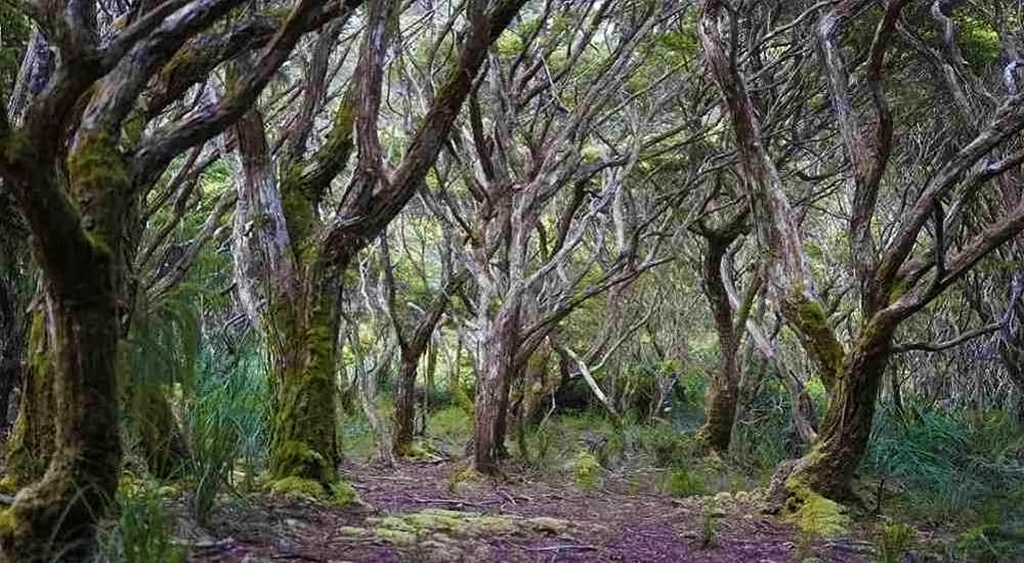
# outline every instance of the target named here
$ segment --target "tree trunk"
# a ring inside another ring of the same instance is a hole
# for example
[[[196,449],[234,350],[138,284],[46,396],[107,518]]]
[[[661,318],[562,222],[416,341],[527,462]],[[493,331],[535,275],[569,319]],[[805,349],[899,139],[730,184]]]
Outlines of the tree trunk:
[[[722,276],[722,263],[730,243],[737,235],[720,235],[716,233],[708,236],[708,246],[703,266],[704,291],[713,311],[720,350],[719,371],[711,380],[707,390],[706,405],[706,421],[696,436],[703,446],[720,454],[727,454],[734,423],[738,396],[739,373],[737,357],[740,339],[733,321],[733,311]]]
[[[271,160],[261,116],[253,110],[236,125],[243,180],[239,183],[234,236],[236,272],[240,297],[250,317],[261,331],[271,362],[272,373],[269,387],[272,417],[270,425],[271,439],[268,467],[269,477],[274,481],[294,477],[311,480],[326,486],[337,480],[336,467],[339,461],[336,433],[336,401],[334,380],[338,326],[337,301],[342,267],[329,266],[308,239],[311,218],[305,215],[301,184],[289,180],[279,183]]]
[[[76,258],[63,257],[73,263],[64,271],[48,268],[47,290],[52,307],[54,328],[53,332],[55,419],[54,452],[43,480],[19,492],[16,502],[0,523],[0,543],[8,561],[84,560],[95,546],[95,522],[104,515],[115,494],[121,453],[116,385],[118,327],[111,251],[83,237],[82,246],[74,250]]]
[[[855,347],[849,354],[839,375],[835,393],[832,397],[817,442],[811,452],[793,464],[783,464],[774,479],[769,495],[770,499],[780,504],[789,496],[803,501],[810,491],[835,500],[852,499],[850,483],[867,449],[878,394],[883,375],[891,354],[890,345],[894,327],[886,327],[876,318],[867,324]]]
[[[508,455],[505,444],[510,385],[518,341],[518,305],[507,303],[499,312],[483,345],[476,389],[474,443],[475,468],[481,473],[494,474],[498,472],[498,460]]]
[[[155,476],[161,479],[174,479],[180,477],[189,459],[189,450],[181,429],[176,420],[163,385],[145,385],[135,387],[133,399],[133,416],[137,418],[136,422],[142,448],[145,455],[148,469]]]
[[[34,313],[29,338],[29,361],[22,375],[21,392],[18,414],[13,431],[7,446],[6,462],[8,467],[7,488],[18,488],[38,480],[43,476],[53,452],[55,430],[53,416],[53,370],[46,325],[46,316],[42,311]]]
[[[402,351],[400,374],[395,390],[394,405],[394,428],[393,449],[395,456],[407,456],[410,452],[415,430],[415,401],[414,394],[419,356]]]

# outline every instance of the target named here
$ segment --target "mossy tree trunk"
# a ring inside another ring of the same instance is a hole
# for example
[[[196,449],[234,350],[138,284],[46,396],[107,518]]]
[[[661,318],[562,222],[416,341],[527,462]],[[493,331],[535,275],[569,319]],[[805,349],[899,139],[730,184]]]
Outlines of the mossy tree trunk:
[[[95,523],[114,497],[121,453],[118,422],[117,365],[118,322],[115,284],[122,204],[130,184],[125,160],[110,137],[102,133],[85,133],[69,156],[67,192],[61,186],[52,161],[38,160],[35,151],[17,154],[18,162],[35,165],[14,178],[15,190],[35,235],[35,253],[45,273],[45,288],[51,317],[55,437],[53,454],[42,480],[22,490],[0,525],[0,544],[6,557],[15,561],[85,558],[95,544]],[[78,205],[73,205],[65,193],[77,198]]]
[[[701,272],[704,292],[712,309],[719,346],[719,368],[710,381],[707,389],[705,413],[706,421],[696,434],[703,447],[723,455],[728,451],[737,409],[740,375],[738,355],[745,318],[734,321],[734,311],[723,278],[722,270],[729,247],[745,230],[747,215],[743,212],[718,229],[712,229],[700,222],[694,229],[705,238],[706,246]]]
[[[337,326],[336,287],[329,272],[325,272],[303,230],[311,219],[311,207],[295,181],[279,182],[271,159],[261,115],[253,110],[236,125],[236,134],[243,175],[238,187],[238,201],[235,218],[236,275],[242,300],[263,335],[272,370],[269,383],[271,398],[271,446],[267,470],[272,479],[299,477],[327,485],[335,481],[339,455],[336,438],[336,396],[334,382]]]
[[[42,271],[50,323],[48,353],[53,370],[54,451],[42,480],[20,491],[12,507],[0,514],[0,560],[24,562],[88,559],[95,547],[97,521],[104,517],[115,496],[121,456],[118,413],[118,345],[125,307],[118,301],[127,272],[124,238],[139,190],[158,179],[179,153],[213,138],[237,120],[275,74],[308,26],[322,25],[324,19],[352,10],[346,4],[329,15],[315,2],[300,2],[277,33],[265,34],[263,41],[273,40],[273,47],[264,50],[247,79],[207,112],[179,121],[163,120],[158,134],[147,135],[139,145],[123,151],[127,129],[140,130],[177,96],[172,94],[165,103],[146,104],[155,114],[138,115],[132,111],[156,75],[187,42],[240,5],[236,0],[153,7],[154,13],[134,11],[128,16],[132,33],[122,33],[100,45],[101,32],[96,2],[78,2],[72,10],[58,4],[41,7],[34,15],[45,22],[62,21],[68,32],[52,38],[61,55],[54,65],[26,61],[22,68],[46,68],[45,72],[27,72],[22,99],[8,116],[6,103],[0,103],[0,170],[31,230],[34,255]],[[192,60],[194,73],[176,87],[179,94],[205,79],[216,66],[238,52],[212,53],[208,60]]]
[[[876,27],[864,71],[871,100],[856,110],[850,94],[851,70],[844,59],[841,42],[845,29],[860,14],[844,3],[823,11],[814,28],[840,140],[850,164],[846,181],[850,189],[850,266],[857,277],[861,320],[859,333],[848,351],[840,344],[817,295],[806,262],[798,221],[766,143],[745,78],[737,62],[737,44],[723,34],[739,15],[729,12],[721,0],[701,0],[698,32],[710,73],[722,95],[735,134],[738,158],[759,242],[768,253],[768,286],[788,325],[797,333],[806,354],[815,364],[831,397],[819,439],[807,456],[781,466],[772,489],[784,491],[782,497],[799,498],[813,492],[842,499],[866,449],[880,381],[892,350],[892,335],[901,322],[920,311],[973,268],[980,260],[1024,229],[1024,203],[1010,205],[981,230],[957,233],[957,244],[946,244],[943,200],[975,191],[979,186],[968,173],[979,161],[1009,150],[1005,144],[1024,130],[1024,95],[1008,96],[968,142],[950,145],[950,157],[928,177],[904,213],[890,225],[893,235],[882,244],[876,239],[878,194],[893,150],[894,124],[884,89],[885,58],[906,1],[887,2]],[[945,49],[933,53],[941,65],[955,48],[956,32],[944,35]],[[934,235],[922,246],[921,234],[926,224],[935,224]],[[998,178],[1011,169],[1010,164],[993,170],[991,177]],[[938,14],[952,30],[956,28],[952,18]],[[927,254],[914,252],[921,246],[928,247]]]
[[[28,361],[21,379],[21,397],[15,426],[7,446],[6,460],[8,468],[8,486],[18,487],[27,485],[41,478],[48,464],[54,448],[53,391],[53,370],[48,342],[46,315],[43,311],[37,311],[33,315],[29,338]]]
[[[353,84],[336,111],[331,129],[315,153],[307,156],[306,143],[326,95],[327,62],[334,42],[319,43],[306,76],[299,116],[286,136],[282,163],[271,162],[262,120],[254,111],[238,127],[238,148],[246,178],[240,186],[235,225],[236,257],[240,294],[263,333],[273,364],[273,423],[269,470],[273,478],[301,477],[326,483],[334,479],[338,454],[335,433],[335,345],[338,327],[338,299],[346,269],[356,255],[378,237],[420,187],[442,147],[491,45],[516,15],[524,0],[501,1],[489,10],[474,4],[453,66],[448,70],[398,166],[386,167],[377,129],[386,55],[399,5],[395,0],[370,3]],[[344,170],[354,145],[358,145],[356,168],[333,220],[322,220],[318,209],[332,181]]]
[[[896,324],[881,313],[871,320],[846,359],[837,378],[837,385],[819,433],[819,438],[809,454],[799,460],[795,465],[782,469],[789,476],[777,475],[775,481],[785,489],[770,491],[769,496],[781,501],[786,495],[795,495],[798,499],[809,491],[837,500],[852,499],[850,484],[868,446],[878,394],[886,367],[891,356],[891,343]]]

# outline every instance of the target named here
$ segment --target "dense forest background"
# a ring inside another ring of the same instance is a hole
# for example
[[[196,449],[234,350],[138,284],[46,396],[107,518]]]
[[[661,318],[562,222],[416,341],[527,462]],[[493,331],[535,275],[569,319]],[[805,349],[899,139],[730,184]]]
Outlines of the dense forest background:
[[[1005,0],[660,1],[656,0],[255,0],[0,0],[0,514],[0,561],[427,560],[679,560],[1006,561],[1024,558],[1024,6]]]

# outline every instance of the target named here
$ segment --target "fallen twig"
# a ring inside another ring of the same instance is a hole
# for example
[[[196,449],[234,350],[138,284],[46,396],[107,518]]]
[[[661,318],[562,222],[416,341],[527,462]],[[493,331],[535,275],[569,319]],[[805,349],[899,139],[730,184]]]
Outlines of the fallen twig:
[[[502,490],[496,488],[496,493],[509,501],[513,505],[518,505],[518,504],[514,497]]]
[[[406,497],[406,499],[412,502],[429,504],[433,503],[442,504],[450,504],[471,506],[483,509],[488,508],[483,504],[464,500],[452,499],[426,498]],[[490,501],[493,503],[497,501]]]
[[[564,544],[566,545],[561,545],[537,547],[523,547],[524,551],[535,552],[554,551],[571,550],[592,551],[596,551],[599,549],[595,546],[583,544]]]

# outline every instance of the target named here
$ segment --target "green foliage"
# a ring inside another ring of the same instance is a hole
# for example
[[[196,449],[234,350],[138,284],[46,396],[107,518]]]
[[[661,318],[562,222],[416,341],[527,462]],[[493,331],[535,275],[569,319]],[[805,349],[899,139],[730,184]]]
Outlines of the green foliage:
[[[706,485],[699,475],[692,473],[689,469],[682,467],[673,468],[665,477],[662,486],[664,490],[672,496],[681,497],[688,497],[703,494],[706,490]]]
[[[917,531],[912,527],[897,523],[884,524],[879,531],[877,542],[879,563],[900,563],[904,554],[913,548],[917,538]]]
[[[119,517],[113,526],[102,531],[99,550],[101,556],[105,561],[131,563],[183,563],[186,559],[186,552],[172,540],[173,522],[166,512],[163,499],[157,484],[150,482],[139,484],[124,480],[118,490],[116,502]]]
[[[218,493],[229,484],[236,461],[241,459],[247,481],[261,469],[267,442],[263,401],[265,396],[265,368],[252,335],[244,335],[237,339],[226,337],[220,346],[207,346],[200,359],[201,370],[194,403],[189,410],[188,420],[193,450],[190,475],[195,487],[193,506],[198,520],[203,523],[208,516]]]
[[[696,445],[691,435],[685,434],[666,424],[646,425],[640,425],[632,424],[627,426],[624,431],[627,443],[631,444],[633,448],[645,453],[650,457],[655,467],[672,467],[693,457],[696,451]]]
[[[1024,558],[1024,470],[1017,456],[1024,445],[1024,438],[1004,412],[988,412],[972,422],[965,413],[936,411],[911,405],[905,407],[907,414],[903,419],[888,409],[880,409],[876,417],[871,444],[862,468],[868,472],[899,483],[901,491],[889,500],[888,510],[897,518],[955,530],[965,530],[951,549],[956,558],[967,557],[996,560]]]
[[[427,432],[432,436],[452,445],[457,444],[472,435],[472,420],[460,406],[450,406],[430,414],[427,423]]]
[[[16,80],[21,58],[30,36],[31,30],[31,23],[17,7],[15,3],[3,2],[0,6],[0,35],[3,39],[0,49],[0,93],[5,101]]]
[[[977,68],[984,68],[998,60],[1000,52],[1000,40],[998,31],[987,22],[969,15],[957,18],[959,27],[959,41],[964,58],[973,66]]]

